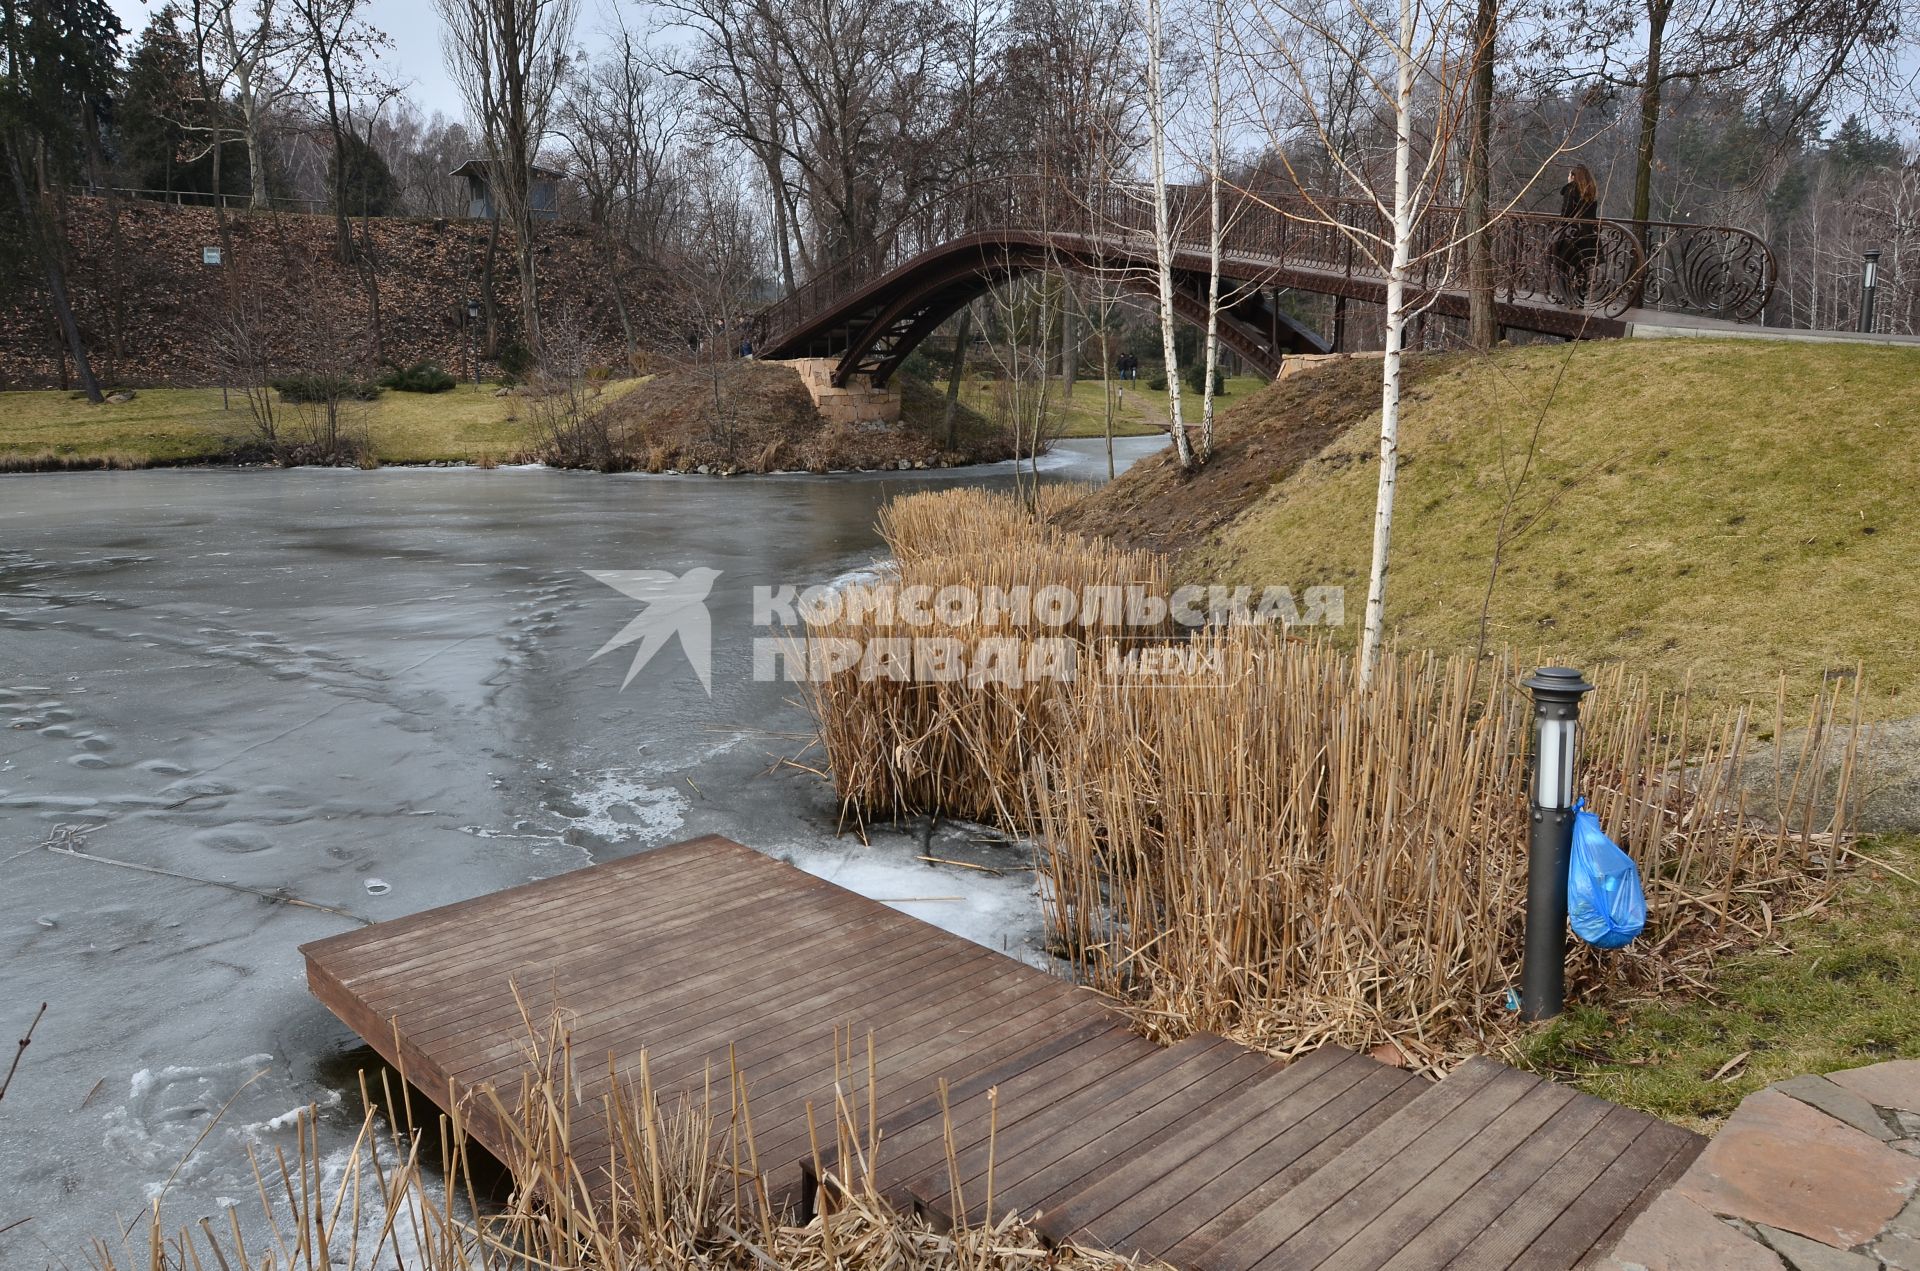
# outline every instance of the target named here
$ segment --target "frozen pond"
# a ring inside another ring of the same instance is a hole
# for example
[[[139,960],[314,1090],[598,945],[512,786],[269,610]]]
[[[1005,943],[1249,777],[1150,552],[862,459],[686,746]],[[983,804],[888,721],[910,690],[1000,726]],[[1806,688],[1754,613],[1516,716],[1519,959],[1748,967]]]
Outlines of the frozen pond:
[[[51,1005],[0,1111],[0,1229],[0,1266],[39,1266],[137,1218],[152,1186],[181,1166],[166,1203],[169,1227],[255,1202],[243,1145],[292,1147],[288,1113],[310,1103],[341,1108],[336,1127],[358,1124],[350,1034],[307,994],[297,946],[362,920],[386,919],[706,832],[723,833],[880,899],[964,896],[900,907],[975,939],[1033,958],[1038,913],[1023,854],[956,826],[941,830],[929,854],[1003,866],[1002,875],[925,864],[918,830],[840,839],[830,791],[816,776],[778,761],[799,751],[810,727],[791,687],[751,679],[752,586],[824,581],[875,558],[874,510],[901,489],[1010,480],[1005,473],[730,479],[610,477],[547,470],[169,471],[0,478],[0,1038],[10,1046],[42,1000]],[[589,660],[641,607],[584,571],[719,569],[712,593],[712,697],[671,647],[621,691],[632,649]],[[1054,475],[1098,480],[1106,470],[1100,442],[1076,442],[1043,461]],[[187,1157],[211,1115],[253,1076],[212,1135]],[[1129,459],[1161,444],[1148,439],[1120,442]]]

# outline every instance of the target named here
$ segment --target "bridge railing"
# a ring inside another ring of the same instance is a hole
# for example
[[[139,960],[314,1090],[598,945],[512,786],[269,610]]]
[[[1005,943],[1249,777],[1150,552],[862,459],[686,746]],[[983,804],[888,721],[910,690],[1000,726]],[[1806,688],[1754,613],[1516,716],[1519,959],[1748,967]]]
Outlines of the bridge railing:
[[[1765,242],[1744,229],[1655,221],[1639,225],[1601,219],[1576,221],[1534,211],[1500,212],[1487,229],[1495,295],[1510,304],[1554,307],[1613,319],[1636,306],[1747,321],[1760,316],[1774,286],[1775,262]],[[757,315],[755,344],[766,348],[921,253],[968,235],[1018,232],[1042,235],[1078,257],[1150,255],[1155,226],[1149,187],[1109,183],[1086,193],[1024,174],[994,178],[940,194],[923,214],[908,218],[874,249],[836,262]],[[1222,255],[1283,270],[1340,280],[1384,281],[1391,231],[1380,206],[1368,199],[1309,199],[1299,194],[1228,193]],[[1467,285],[1469,246],[1461,207],[1428,206],[1416,223],[1409,283],[1421,293],[1460,289]],[[1208,189],[1202,186],[1174,186],[1168,190],[1175,251],[1188,257],[1208,252]]]

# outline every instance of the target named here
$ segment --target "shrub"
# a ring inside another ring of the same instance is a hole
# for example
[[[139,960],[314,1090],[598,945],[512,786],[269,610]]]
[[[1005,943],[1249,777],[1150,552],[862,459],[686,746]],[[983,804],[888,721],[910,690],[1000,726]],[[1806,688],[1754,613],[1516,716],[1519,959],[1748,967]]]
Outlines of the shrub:
[[[1196,393],[1204,392],[1205,372],[1203,362],[1193,362],[1183,366],[1181,372],[1182,381]],[[1216,367],[1214,378],[1214,392],[1216,396],[1222,396],[1226,393],[1224,389],[1225,379]]]
[[[342,374],[315,372],[299,372],[270,381],[285,402],[296,404],[326,403],[350,400],[372,401],[378,398],[382,390],[380,384]]]
[[[516,340],[504,346],[496,359],[500,370],[500,383],[508,385],[525,382],[534,368],[535,360],[532,352],[526,344]]]
[[[1167,377],[1163,374],[1155,374],[1147,380],[1148,389],[1158,392],[1164,392],[1167,388]]]
[[[432,362],[420,362],[404,369],[394,368],[379,380],[381,386],[398,391],[420,393],[437,393],[449,391],[455,387],[457,382],[454,377]]]
[[[945,378],[945,370],[936,366],[933,361],[922,348],[915,347],[902,362],[899,369],[903,373],[929,382]]]

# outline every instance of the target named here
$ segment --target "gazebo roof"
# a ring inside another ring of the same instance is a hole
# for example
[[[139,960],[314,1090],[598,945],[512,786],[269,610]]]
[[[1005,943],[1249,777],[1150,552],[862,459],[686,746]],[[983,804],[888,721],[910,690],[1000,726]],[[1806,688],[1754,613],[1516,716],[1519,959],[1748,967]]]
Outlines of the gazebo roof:
[[[488,180],[495,164],[493,160],[475,158],[468,160],[450,174],[455,177],[467,177]],[[530,170],[535,179],[560,179],[566,175],[565,171],[536,164],[530,164]]]

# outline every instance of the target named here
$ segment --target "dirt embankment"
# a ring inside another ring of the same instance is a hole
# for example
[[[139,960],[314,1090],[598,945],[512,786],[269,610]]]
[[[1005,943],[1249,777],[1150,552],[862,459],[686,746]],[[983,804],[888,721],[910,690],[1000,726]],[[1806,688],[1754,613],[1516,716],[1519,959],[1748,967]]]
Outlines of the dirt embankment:
[[[819,415],[797,371],[776,362],[743,361],[681,369],[656,377],[599,410],[592,425],[604,437],[610,466],[630,470],[722,473],[940,467],[992,462],[1014,457],[1014,439],[981,414],[961,404],[957,411],[953,446],[945,443],[945,396],[917,380],[902,375],[903,416],[897,423],[853,425],[829,423]]]
[[[476,356],[482,378],[494,378],[503,368],[487,351],[484,322],[468,325],[465,307],[485,294],[491,225],[487,221],[378,218],[353,226],[362,256],[350,265],[337,260],[331,216],[235,210],[222,223],[211,209],[81,197],[68,201],[71,298],[95,371],[109,385],[190,387],[228,382],[221,350],[242,329],[279,373],[326,368],[337,362],[407,366],[426,360],[468,379]],[[542,306],[552,327],[583,345],[591,360],[623,374],[627,371],[626,335],[615,305],[606,255],[585,223],[565,221],[543,225],[534,246]],[[43,292],[31,280],[0,299],[0,388],[71,387],[74,369]],[[639,350],[659,357],[684,348],[685,317],[678,309],[673,284],[645,260],[623,255],[616,265]],[[494,248],[491,274],[498,353],[518,343],[519,286],[513,235],[504,227]]]
[[[1380,404],[1380,363],[1374,358],[1327,363],[1233,403],[1216,418],[1214,448],[1207,462],[1192,474],[1181,472],[1171,447],[1135,464],[1122,478],[1094,494],[1061,518],[1065,528],[1106,537],[1123,545],[1178,556],[1230,522],[1349,429],[1378,412]],[[1403,364],[1403,386],[1412,387],[1443,359],[1408,357]]]

